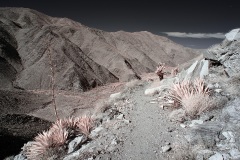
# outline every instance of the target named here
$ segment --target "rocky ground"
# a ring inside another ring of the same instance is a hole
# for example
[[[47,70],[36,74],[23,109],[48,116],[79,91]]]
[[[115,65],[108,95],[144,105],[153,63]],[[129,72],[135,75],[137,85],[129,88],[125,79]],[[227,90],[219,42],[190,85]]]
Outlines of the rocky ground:
[[[240,154],[238,149],[239,145],[238,136],[239,136],[238,129],[238,107],[239,100],[227,95],[229,94],[223,91],[224,87],[219,82],[223,80],[232,81],[228,78],[222,79],[217,82],[212,79],[212,83],[208,82],[210,87],[214,92],[215,96],[222,100],[219,104],[218,108],[191,119],[187,117],[184,122],[175,117],[170,116],[176,110],[171,107],[163,107],[163,104],[159,101],[160,93],[149,95],[145,94],[146,89],[151,88],[156,89],[160,83],[157,77],[150,76],[150,81],[136,81],[131,84],[125,84],[122,90],[110,96],[109,101],[110,102],[97,107],[104,108],[104,112],[95,113],[96,127],[91,131],[89,143],[84,143],[80,149],[68,154],[62,158],[66,160],[79,159],[128,159],[157,159],[161,160],[170,159],[168,160],[177,159],[175,160],[196,159],[200,160],[208,159],[212,160],[229,159],[239,159]],[[218,89],[222,89],[220,93]]]
[[[205,82],[211,91],[211,95],[217,99],[215,108],[201,114],[192,118],[181,115],[181,109],[173,108],[162,101],[166,86],[170,87],[171,83],[183,77],[189,77],[190,79],[204,71],[204,65],[198,65],[206,61],[198,60],[194,63],[185,72],[184,70],[175,77],[166,77],[160,82],[157,76],[153,74],[147,74],[142,76],[142,80],[137,80],[126,83],[118,83],[94,89],[96,90],[83,93],[59,92],[57,96],[68,96],[74,98],[73,103],[78,100],[87,104],[85,110],[91,114],[95,121],[95,126],[90,133],[88,141],[78,141],[81,136],[77,137],[67,144],[68,153],[56,159],[72,160],[85,159],[89,160],[94,159],[102,160],[109,159],[128,159],[137,160],[141,159],[178,160],[188,160],[192,159],[203,160],[207,159],[212,160],[236,160],[240,159],[240,151],[239,153],[240,141],[238,140],[240,127],[239,124],[239,84],[240,81],[237,75],[230,77],[226,76],[223,65],[213,65],[209,68],[208,73],[205,77]],[[26,159],[21,154],[15,157],[15,160]],[[76,113],[71,115],[75,116],[80,114],[79,110],[75,109]],[[34,114],[43,117],[47,113],[38,114]],[[71,146],[77,141],[80,145]],[[57,104],[64,105],[63,100]],[[61,106],[58,111],[65,110]],[[4,124],[8,123],[11,118],[7,121],[6,118]],[[90,109],[89,105],[96,106]],[[12,131],[16,130],[13,124]],[[49,117],[48,120],[55,121]],[[39,91],[34,91],[34,93],[39,93]],[[28,112],[33,115],[33,111]],[[12,156],[7,159],[13,159]],[[66,103],[71,101],[70,98]]]

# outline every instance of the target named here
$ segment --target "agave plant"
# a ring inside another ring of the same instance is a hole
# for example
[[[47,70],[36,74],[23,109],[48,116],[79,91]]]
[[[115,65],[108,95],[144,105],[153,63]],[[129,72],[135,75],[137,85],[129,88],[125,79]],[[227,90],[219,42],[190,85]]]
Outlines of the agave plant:
[[[33,160],[42,159],[40,158],[49,154],[47,153],[52,151],[50,150],[58,150],[60,147],[65,145],[67,140],[72,137],[71,136],[71,131],[77,131],[82,133],[86,135],[86,136],[89,135],[90,131],[93,126],[93,121],[91,117],[89,116],[85,116],[77,118],[71,117],[57,120],[51,127],[48,131],[45,131],[39,134],[35,137],[33,142],[31,142],[31,144],[26,147],[24,152],[28,159]]]
[[[36,136],[30,146],[28,146],[26,151],[25,154],[26,155],[28,159],[32,160],[33,159],[38,159],[41,157],[42,157],[47,154],[50,149],[62,146],[64,145],[68,138],[68,131],[59,124],[63,124],[62,123],[58,123],[58,125],[54,124],[52,128],[49,130],[41,133]]]
[[[52,126],[50,130],[58,130],[60,128],[64,128],[68,129],[71,128],[73,129],[77,127],[78,118],[70,117],[68,118],[60,119],[55,122]]]
[[[37,157],[40,157],[46,153],[47,149],[53,146],[53,141],[52,132],[46,131],[45,131],[41,133],[36,136],[34,140],[30,145],[31,146],[28,146],[26,151],[25,154],[27,157],[27,158],[31,160],[32,159],[37,159]]]
[[[77,126],[83,134],[88,135],[89,135],[90,131],[93,126],[93,121],[91,117],[90,116],[86,116],[86,115],[78,119]]]

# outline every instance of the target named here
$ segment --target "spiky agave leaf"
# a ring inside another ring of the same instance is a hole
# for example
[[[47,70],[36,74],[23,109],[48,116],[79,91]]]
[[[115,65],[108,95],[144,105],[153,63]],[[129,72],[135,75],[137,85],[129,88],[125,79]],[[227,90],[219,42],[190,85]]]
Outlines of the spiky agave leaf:
[[[65,127],[65,122],[61,120],[59,120],[53,124],[49,131],[45,131],[37,135],[34,139],[34,140],[28,148],[26,152],[26,155],[28,159],[38,159],[46,154],[50,148],[53,148],[58,147],[64,145],[67,140],[68,136],[68,132],[66,128]]]
[[[86,116],[86,115],[80,118],[79,119],[78,124],[77,122],[77,126],[83,134],[88,135],[89,135],[90,131],[93,126],[93,120],[90,116]]]
[[[34,139],[35,141],[32,142],[30,147],[28,147],[28,149],[25,154],[26,154],[27,158],[30,159],[37,159],[46,153],[47,149],[51,147],[53,145],[53,141],[52,132],[47,131],[43,131],[43,132],[38,134]]]
[[[77,124],[79,120],[79,118],[70,117],[68,118],[60,119],[55,122],[52,126],[50,130],[52,131],[57,130],[60,128],[64,128],[68,129],[70,128],[72,129],[77,128]]]
[[[53,145],[56,146],[60,146],[64,145],[67,140],[69,134],[66,128],[59,128],[57,131],[56,129],[54,133],[52,133]]]
[[[207,103],[210,103],[209,93],[209,89],[206,87],[203,79],[196,79],[192,82],[188,81],[184,81],[179,83],[174,84],[172,89],[170,90],[169,97],[170,97],[176,102],[180,103],[190,116],[198,115],[202,112],[208,109],[210,105]]]

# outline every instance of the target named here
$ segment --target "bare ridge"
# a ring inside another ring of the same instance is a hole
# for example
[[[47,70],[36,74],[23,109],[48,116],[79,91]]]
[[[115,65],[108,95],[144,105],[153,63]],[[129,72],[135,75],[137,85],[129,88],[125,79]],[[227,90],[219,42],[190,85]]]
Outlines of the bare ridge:
[[[50,89],[50,71],[48,54],[51,53],[56,74],[56,88],[64,90],[85,91],[97,86],[119,81],[128,81],[132,79],[139,79],[141,73],[153,72],[159,62],[165,63],[166,65],[173,66],[183,63],[197,56],[194,50],[179,45],[166,38],[144,31],[131,33],[122,31],[114,32],[108,32],[88,27],[67,18],[54,18],[43,14],[34,10],[23,8],[0,8],[0,65],[2,66],[0,72],[0,88],[4,88],[19,87],[25,89]]]

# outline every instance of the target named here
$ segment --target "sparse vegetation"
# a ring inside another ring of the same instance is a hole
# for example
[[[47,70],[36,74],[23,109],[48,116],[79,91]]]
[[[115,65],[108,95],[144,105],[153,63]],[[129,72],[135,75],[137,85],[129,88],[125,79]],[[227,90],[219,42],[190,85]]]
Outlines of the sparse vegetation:
[[[182,106],[186,112],[187,115],[191,117],[193,117],[202,113],[202,112],[207,110],[213,107],[214,102],[212,98],[210,97],[209,93],[209,89],[206,87],[205,86],[204,81],[201,79],[197,79],[192,82],[190,81],[185,81],[174,84],[173,87],[170,92],[170,96],[174,101],[174,106],[177,107]]]
[[[173,76],[173,77],[177,75],[179,71],[179,69],[180,68],[176,67],[172,69],[171,72],[171,76]]]
[[[84,116],[80,118],[77,118],[77,128],[80,129],[81,132],[87,136],[90,134],[90,130],[92,129],[93,125],[93,121],[90,117],[86,116]]]
[[[163,63],[159,63],[155,72],[158,76],[161,82],[162,78],[163,79],[164,74],[163,70],[165,69],[165,64]]]
[[[81,117],[73,118],[73,117],[57,120],[48,131],[45,131],[39,134],[35,137],[33,142],[24,147],[25,153],[28,159],[41,159],[41,157],[46,157],[46,156],[50,154],[48,153],[53,151],[58,152],[65,145],[67,141],[73,137],[75,137],[80,134],[82,134],[87,137],[89,134],[93,126],[93,121],[91,117],[87,116],[85,116]],[[50,153],[53,154],[55,153]]]

